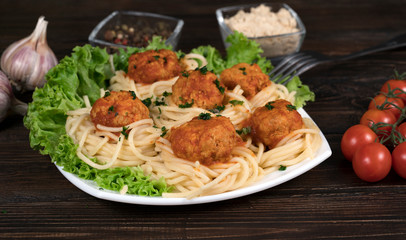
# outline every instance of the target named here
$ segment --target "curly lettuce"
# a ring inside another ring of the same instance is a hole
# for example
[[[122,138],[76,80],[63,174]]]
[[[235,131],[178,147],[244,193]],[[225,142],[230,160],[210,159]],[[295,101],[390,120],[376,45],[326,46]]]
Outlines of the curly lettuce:
[[[57,165],[62,166],[65,171],[75,174],[81,178],[95,181],[102,188],[119,191],[124,185],[128,185],[128,193],[144,196],[161,196],[163,192],[167,192],[171,189],[166,184],[163,178],[158,180],[151,180],[149,176],[145,176],[141,168],[137,167],[130,167],[99,170],[88,165],[76,156],[77,146],[70,137],[66,134],[65,125],[68,111],[79,108],[84,107],[82,96],[87,94],[92,103],[100,97],[100,88],[106,88],[106,82],[113,74],[109,60],[110,57],[105,50],[88,45],[81,47],[75,47],[71,56],[63,58],[58,65],[50,70],[45,77],[47,81],[44,87],[35,90],[33,94],[33,101],[29,104],[27,114],[24,119],[24,124],[30,130],[29,137],[32,149],[38,150],[43,154],[48,154]]]
[[[36,89],[33,94],[33,100],[28,106],[28,112],[24,119],[24,125],[30,130],[29,137],[31,147],[35,150],[39,150],[41,154],[49,155],[52,161],[66,171],[74,174],[83,179],[93,180],[102,188],[118,191],[122,189],[124,185],[128,185],[128,193],[143,196],[160,196],[165,192],[169,192],[172,188],[167,185],[164,179],[154,180],[144,174],[140,167],[121,167],[103,170],[94,169],[76,156],[77,146],[64,130],[68,111],[84,107],[83,95],[87,95],[92,104],[100,97],[100,88],[107,88],[109,79],[113,76],[115,70],[127,71],[128,65],[128,58],[135,53],[151,49],[173,49],[165,44],[160,37],[154,37],[147,48],[134,48],[120,49],[118,53],[110,55],[103,49],[87,45],[75,47],[71,55],[64,58],[53,68],[46,75],[47,82],[43,88]],[[227,40],[231,45],[226,51],[226,56],[222,57],[219,51],[211,46],[201,46],[190,51],[204,55],[208,62],[207,68],[218,74],[226,68],[230,67],[239,62],[257,63],[266,74],[272,69],[271,62],[265,58],[261,57],[262,50],[257,43],[248,39],[240,33],[236,33],[229,36]],[[290,91],[297,91],[297,106],[303,106],[306,101],[314,100],[314,95],[307,86],[302,84],[298,77],[286,85]],[[179,50],[176,55],[180,56],[184,54]]]

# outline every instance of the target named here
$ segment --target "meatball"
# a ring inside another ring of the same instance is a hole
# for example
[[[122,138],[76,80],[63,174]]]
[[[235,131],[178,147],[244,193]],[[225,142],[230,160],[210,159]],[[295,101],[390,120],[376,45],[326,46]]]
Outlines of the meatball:
[[[243,94],[248,100],[255,96],[257,93],[272,83],[269,79],[269,76],[263,73],[259,66],[256,64],[239,63],[230,68],[226,69],[221,73],[220,78],[227,88],[234,89],[239,84],[244,92]]]
[[[255,142],[261,142],[269,148],[271,149],[275,147],[283,138],[293,131],[299,129],[303,127],[303,121],[301,116],[296,110],[294,106],[288,101],[280,99],[275,101],[268,102],[265,106],[257,108],[252,115],[250,121],[252,129],[251,133]]]
[[[233,125],[228,118],[220,116],[221,117],[211,117],[210,119],[206,120],[196,117],[181,126],[172,128],[166,138],[172,143],[172,148],[176,156],[193,162],[198,161],[202,164],[208,166],[216,163],[229,161],[231,158],[231,152],[234,147],[242,143],[241,138],[237,135]]]
[[[215,74],[209,71],[205,67],[197,70],[184,71],[172,87],[172,98],[173,102],[177,105],[192,104],[192,106],[207,109],[212,109],[223,104],[224,95],[225,87],[217,78]]]
[[[108,94],[103,97],[96,100],[92,107],[90,114],[91,120],[95,125],[99,124],[110,127],[122,127],[142,119],[146,119],[149,118],[149,111],[147,107],[135,96],[134,92],[130,91],[122,91],[118,92],[112,91]]]
[[[163,80],[167,80],[174,77],[178,76],[181,71],[181,67],[179,63],[178,59],[176,55],[173,51],[165,49],[158,50],[150,50],[143,52],[137,53],[130,56],[129,61],[128,67],[128,71],[127,75],[136,82],[139,83],[151,84],[157,81]]]

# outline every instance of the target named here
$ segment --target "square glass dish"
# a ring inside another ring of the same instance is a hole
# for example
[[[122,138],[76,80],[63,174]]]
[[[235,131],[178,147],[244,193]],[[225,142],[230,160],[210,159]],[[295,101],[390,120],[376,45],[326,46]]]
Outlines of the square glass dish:
[[[247,24],[240,27],[246,29],[243,31],[239,31],[252,40],[256,41],[264,51],[262,56],[269,58],[273,58],[280,57],[294,53],[300,50],[300,49],[305,37],[306,31],[304,24],[296,12],[286,4],[282,3],[264,3],[262,4],[255,4],[239,5],[220,8],[216,10],[216,15],[220,31],[226,49],[230,45],[226,41],[227,36],[233,33],[234,31],[227,23],[231,17],[235,16],[241,10],[245,12],[244,14],[250,13],[249,19],[255,18],[253,19],[257,21],[255,24],[249,24],[245,22],[247,18],[233,18],[237,20],[236,24]],[[265,24],[275,20],[285,24],[287,20],[286,19],[278,20],[276,14],[282,8],[286,9],[284,17],[290,13],[289,19],[293,17],[294,21],[290,21],[289,25],[294,25],[294,32],[278,34],[267,34],[275,27],[270,24]],[[266,17],[264,22],[264,14],[259,14],[259,10],[253,8],[259,8],[261,5],[262,11],[265,7],[269,7],[273,15],[270,18]],[[257,32],[259,32],[265,33],[263,34]]]
[[[132,11],[114,11],[97,25],[90,34],[88,39],[91,45],[106,48],[109,53],[115,52],[118,48],[133,47],[145,47],[148,41],[152,40],[152,36],[157,35],[162,37],[167,45],[171,45],[175,51],[183,29],[184,20],[168,16],[152,13]]]

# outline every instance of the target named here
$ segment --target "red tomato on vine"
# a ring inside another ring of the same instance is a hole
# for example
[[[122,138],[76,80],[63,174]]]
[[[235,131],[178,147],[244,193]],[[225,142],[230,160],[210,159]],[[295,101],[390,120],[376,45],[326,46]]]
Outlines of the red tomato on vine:
[[[376,133],[381,140],[384,137],[388,137],[392,129],[392,125],[396,123],[397,119],[395,117],[391,112],[383,110],[375,109],[368,109],[362,116],[360,122],[360,124],[368,126],[373,129],[376,129]]]
[[[374,142],[365,145],[361,147],[355,152],[352,163],[354,171],[359,178],[365,181],[370,182],[376,182],[381,180],[387,176],[391,169],[392,163],[392,159],[390,151],[386,148],[383,144]]]
[[[347,129],[342,138],[341,143],[341,150],[344,156],[347,160],[352,161],[353,156],[356,150],[362,146],[373,142],[378,140],[378,138],[375,132],[367,126],[365,125],[358,124],[353,126],[348,129]]]
[[[380,91],[384,93],[394,92],[392,93],[395,94],[395,95],[403,100],[404,104],[406,104],[406,80],[404,80],[406,76],[406,73],[400,74],[395,70],[395,73],[393,79],[387,80],[382,86]]]
[[[387,96],[383,94],[379,94],[372,99],[369,105],[368,109],[378,109],[390,111],[395,117],[397,119],[399,118],[405,105],[401,98]]]
[[[393,168],[398,175],[403,178],[406,179],[406,142],[403,142],[398,145],[395,148],[392,153],[392,164]]]

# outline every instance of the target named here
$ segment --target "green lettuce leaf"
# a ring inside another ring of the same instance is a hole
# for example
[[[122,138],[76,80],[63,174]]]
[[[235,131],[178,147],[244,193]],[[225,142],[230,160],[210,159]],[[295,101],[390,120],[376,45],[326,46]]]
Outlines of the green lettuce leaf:
[[[252,40],[249,40],[246,36],[241,33],[234,31],[234,33],[229,35],[226,39],[226,42],[230,43],[230,46],[226,50],[227,53],[226,58],[226,69],[235,65],[235,64],[243,62],[248,63],[257,63],[261,69],[265,73],[269,73],[272,68],[273,68],[271,62],[264,57],[261,57],[261,53],[263,53],[263,51],[258,43]]]
[[[217,49],[209,45],[205,46],[200,46],[191,50],[192,54],[193,53],[199,54],[205,57],[208,63],[206,67],[209,71],[213,71],[216,74],[220,74],[225,68],[225,62],[220,53]]]
[[[141,168],[131,167],[109,169],[105,170],[98,170],[88,165],[76,156],[76,152],[77,146],[70,137],[66,134],[65,127],[67,115],[67,111],[79,108],[84,106],[82,95],[88,95],[91,102],[93,102],[100,97],[100,88],[106,88],[106,82],[113,74],[110,61],[110,57],[105,50],[87,45],[81,47],[75,47],[71,56],[61,60],[60,63],[49,71],[46,76],[47,81],[44,87],[36,89],[33,94],[33,101],[29,104],[27,114],[24,119],[24,124],[30,131],[29,136],[30,140],[30,144],[33,149],[38,150],[43,154],[48,154],[57,165],[62,166],[65,171],[75,174],[81,178],[86,179],[93,180],[102,188],[118,191],[125,185],[129,187],[128,192],[144,196],[161,196],[163,192],[167,192],[172,189],[166,185],[164,179],[157,180],[152,180],[147,176],[145,176]]]
[[[315,101],[315,96],[314,92],[311,91],[308,85],[303,84],[300,80],[298,76],[297,76],[293,78],[292,79],[286,86],[289,91],[289,92],[296,91],[295,98],[295,106],[299,108],[305,106],[307,101]]]

